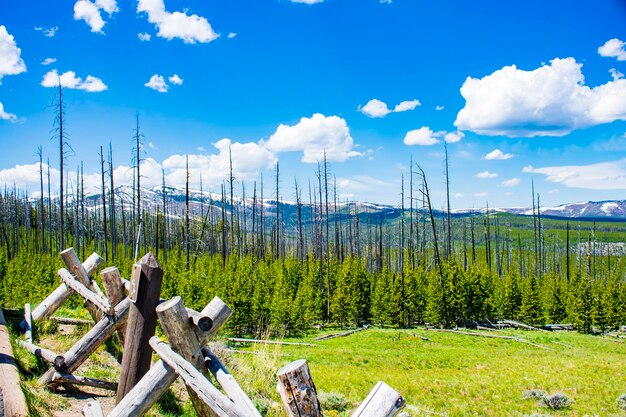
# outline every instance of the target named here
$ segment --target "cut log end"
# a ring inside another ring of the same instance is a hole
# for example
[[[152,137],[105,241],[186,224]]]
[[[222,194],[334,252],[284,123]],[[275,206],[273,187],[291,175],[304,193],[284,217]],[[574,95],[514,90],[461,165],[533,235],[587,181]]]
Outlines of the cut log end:
[[[279,369],[280,370],[276,373],[279,377],[288,373],[294,372],[296,370],[305,366],[308,366],[306,360],[304,359],[299,359],[288,364]]]

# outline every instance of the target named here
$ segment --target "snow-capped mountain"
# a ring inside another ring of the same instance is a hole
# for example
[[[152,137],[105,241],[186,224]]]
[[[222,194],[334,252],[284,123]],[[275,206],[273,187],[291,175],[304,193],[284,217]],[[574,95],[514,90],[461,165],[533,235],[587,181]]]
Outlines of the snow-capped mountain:
[[[549,217],[566,218],[579,218],[604,220],[626,220],[626,200],[609,200],[605,201],[593,201],[565,204],[553,207],[540,207],[541,215]],[[169,215],[183,215],[185,208],[185,191],[184,187],[158,186],[148,189],[141,189],[142,207],[151,210],[162,209],[164,192]],[[366,213],[377,218],[391,219],[401,216],[401,209],[395,206],[366,202],[344,201],[337,203],[337,214],[339,218],[352,216],[356,213],[362,214]],[[189,190],[190,210],[193,215],[205,213],[211,209],[222,210],[222,195],[198,190]],[[480,213],[504,213],[528,216],[533,214],[532,208],[520,207],[503,208],[457,209],[451,211],[453,216],[460,217]],[[267,190],[262,201],[257,189],[256,205],[258,210],[262,205],[266,216],[275,216],[277,203],[272,192]],[[115,189],[116,207],[122,204],[128,209],[134,206],[132,187],[120,186]],[[251,190],[247,190],[246,196],[233,196],[232,204],[240,211],[251,211],[254,201]],[[282,215],[286,220],[297,215],[297,205],[295,201],[286,200],[281,197],[279,206]],[[302,202],[302,215],[306,220],[310,219],[315,206],[319,208],[319,203],[309,204],[308,198]],[[94,207],[100,206],[102,197],[98,194],[87,197],[88,204]],[[224,198],[224,207],[228,213],[231,209],[230,190],[226,190]],[[441,210],[435,210],[435,215],[440,216],[446,213]],[[331,200],[330,212],[334,214],[333,208],[334,204]]]

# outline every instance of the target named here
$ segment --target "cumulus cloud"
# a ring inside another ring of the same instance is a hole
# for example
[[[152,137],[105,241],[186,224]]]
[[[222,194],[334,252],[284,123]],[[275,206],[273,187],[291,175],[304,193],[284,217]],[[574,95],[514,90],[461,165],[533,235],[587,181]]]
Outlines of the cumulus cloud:
[[[480,172],[475,175],[476,178],[494,178],[498,177],[498,174],[487,171],[482,171],[484,172]]]
[[[562,184],[568,187],[575,188],[602,190],[626,190],[626,159],[614,161],[585,165],[557,166],[538,168],[530,166],[525,167],[523,171],[527,173],[536,173],[545,175],[547,181]]]
[[[58,31],[58,26],[53,26],[55,27],[44,28],[46,27],[37,27],[33,28],[37,31],[39,31],[43,32],[43,35],[47,37],[53,37],[55,36],[57,31]]]
[[[58,73],[56,69],[50,71],[44,75],[41,85],[45,87],[58,87],[60,80],[61,86],[71,89],[76,89],[91,92],[101,92],[107,90],[107,87],[102,80],[89,74],[84,80],[76,76],[75,71],[68,71],[60,75]]]
[[[473,194],[474,197],[486,197],[488,194],[485,192],[478,192]]]
[[[17,121],[17,116],[14,114],[6,112],[2,103],[0,101],[0,119],[5,120],[7,120],[13,122]]]
[[[456,132],[450,132],[445,134],[444,138],[445,142],[450,143],[456,143],[462,140],[465,136],[463,132],[459,131],[454,131]]]
[[[409,131],[405,136],[404,140],[404,144],[409,145],[430,146],[439,143],[439,139],[437,139],[446,133],[444,132],[433,132],[430,128],[425,126],[418,129]]]
[[[154,24],[158,30],[157,36],[170,40],[176,38],[182,39],[186,43],[193,44],[197,42],[204,43],[210,42],[220,37],[213,29],[207,19],[194,14],[189,16],[186,11],[182,12],[168,12],[165,8],[164,0],[138,0],[137,13],[147,13],[149,22]]]
[[[164,76],[157,74],[153,74],[149,81],[143,85],[147,87],[159,92],[164,93],[168,92],[170,85],[166,81]],[[176,74],[168,77],[169,82],[174,85],[182,85],[184,80]]]
[[[376,118],[380,118],[384,117],[390,113],[395,112],[401,112],[413,110],[422,103],[418,100],[414,100],[404,101],[396,105],[393,110],[389,109],[386,103],[377,99],[373,99],[367,102],[364,106],[359,106],[359,111],[369,117]]]
[[[173,75],[168,78],[169,82],[175,85],[182,85],[184,80],[181,78],[176,74]]]
[[[235,38],[237,35],[237,33],[231,32],[227,34],[228,39],[230,39]]]
[[[268,150],[254,142],[245,143],[233,142],[229,139],[223,139],[213,144],[218,154],[198,154],[188,155],[189,163],[190,179],[198,184],[201,176],[203,184],[217,185],[228,178],[230,174],[230,158],[232,154],[233,174],[237,180],[249,180],[257,177],[260,171],[273,167],[276,163],[276,157]],[[163,161],[163,167],[166,171],[166,182],[173,184],[184,184],[186,176],[186,155],[173,155]]]
[[[0,85],[3,76],[8,75],[16,75],[26,71],[26,67],[21,55],[21,49],[17,47],[14,37],[9,33],[4,25],[0,25]]]
[[[501,185],[505,187],[512,187],[516,186],[520,184],[520,179],[518,178],[513,178],[506,180],[502,181]]]
[[[534,70],[528,71],[519,69],[514,65],[505,67],[481,79],[468,77],[461,88],[461,93],[467,102],[458,114],[454,125],[461,130],[467,130],[486,135],[504,135],[512,137],[551,136],[563,136],[576,129],[626,119],[626,80],[620,78],[592,88],[583,84],[585,80],[581,70],[582,64],[577,63],[573,58],[557,59]]]
[[[626,52],[625,48],[626,44],[618,38],[614,38],[609,40],[604,44],[598,48],[598,52],[600,56],[606,57],[610,57],[615,58],[619,61],[626,61]]]
[[[55,58],[46,58],[41,64],[45,66],[57,62],[57,59]]]
[[[91,32],[99,33],[103,33],[102,30],[106,23],[102,17],[101,11],[106,12],[110,17],[120,9],[117,6],[116,0],[96,0],[93,2],[90,0],[78,0],[74,5],[74,20],[84,20],[91,29]]]
[[[164,77],[162,75],[154,74],[150,79],[150,80],[143,85],[161,93],[165,93],[169,90],[169,86],[165,81]]]
[[[137,35],[139,40],[143,42],[147,42],[151,40],[151,35],[148,33],[144,32],[142,33],[138,33]]]
[[[505,153],[500,150],[500,149],[496,149],[488,153],[483,156],[483,159],[488,160],[507,160],[512,158],[516,155],[509,153]]]
[[[327,116],[318,113],[309,118],[303,117],[297,124],[292,126],[280,124],[275,132],[267,141],[262,143],[265,147],[275,153],[282,152],[303,151],[302,162],[313,163],[320,161],[324,158],[324,151],[328,160],[340,162],[363,154],[353,150],[354,144],[349,129],[345,120],[337,116]]]
[[[437,105],[435,108],[436,111],[440,111],[444,109],[444,106],[442,105]]]

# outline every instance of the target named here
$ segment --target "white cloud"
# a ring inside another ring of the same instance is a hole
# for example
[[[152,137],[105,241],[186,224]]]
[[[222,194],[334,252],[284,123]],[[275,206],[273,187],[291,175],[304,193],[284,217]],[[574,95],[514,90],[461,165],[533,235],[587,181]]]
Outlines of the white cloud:
[[[532,173],[534,169],[535,168],[531,165],[530,165],[523,167],[522,172],[525,173]]]
[[[58,26],[53,26],[55,27],[44,28],[46,27],[35,27],[34,29],[37,31],[42,31],[45,37],[53,37],[55,36],[57,31],[58,31]]]
[[[59,81],[60,80],[62,86],[71,89],[76,89],[91,92],[101,92],[107,90],[107,87],[102,80],[96,77],[89,75],[84,79],[77,77],[74,71],[67,71],[59,76],[59,75],[56,69],[50,71],[44,75],[41,85],[45,87],[58,87]]]
[[[17,121],[17,117],[16,115],[11,113],[5,112],[3,104],[0,101],[0,119],[5,120],[7,120],[13,122]]]
[[[559,190],[555,188],[556,189],[552,189],[548,191],[548,194],[555,194],[559,193]]]
[[[170,82],[171,83],[175,85],[182,85],[184,80],[180,78],[177,74],[171,75],[168,79]]]
[[[610,73],[614,81],[618,80],[624,77],[624,74],[614,68],[610,68],[612,69],[609,69],[609,73]]]
[[[521,181],[520,180],[519,178],[513,178],[506,180],[502,181],[501,185],[505,187],[513,187],[519,185]]]
[[[445,142],[450,143],[456,143],[462,140],[465,136],[463,132],[459,131],[454,131],[456,132],[452,132],[446,133],[444,138]]]
[[[232,153],[233,175],[238,181],[256,178],[260,171],[272,168],[276,163],[276,157],[268,150],[255,142],[245,143],[233,142],[229,139],[223,139],[213,144],[219,153],[210,155],[202,154],[196,154],[188,155],[189,161],[190,180],[197,184],[201,175],[203,183],[212,186],[218,185],[229,177],[230,154]],[[184,184],[186,176],[186,155],[173,155],[163,161],[163,167],[166,171],[166,182],[172,184]]]
[[[413,110],[418,106],[422,105],[421,104],[419,100],[413,99],[415,100],[403,101],[396,105],[393,111],[394,112],[401,112]]]
[[[170,40],[176,38],[182,39],[186,43],[193,44],[197,42],[204,43],[210,42],[220,37],[214,31],[207,19],[194,14],[188,16],[186,11],[182,12],[169,12],[165,10],[164,0],[138,0],[137,13],[144,12],[147,14],[149,22],[154,24],[158,28],[157,36]]]
[[[78,0],[74,5],[74,20],[84,20],[91,29],[92,32],[99,33],[103,33],[102,30],[106,22],[102,19],[101,10],[107,13],[110,17],[120,9],[117,6],[116,0],[96,0],[93,2],[90,0]]]
[[[158,147],[152,142],[148,142],[148,147],[155,150],[158,150]]]
[[[168,92],[169,86],[165,81],[164,77],[160,75],[156,74],[154,74],[147,83],[143,85],[147,87],[162,93]]]
[[[26,71],[25,63],[21,57],[21,49],[17,47],[14,37],[9,33],[4,25],[0,25],[0,82],[1,84],[2,77],[6,75],[16,75]]]
[[[392,4],[392,1],[394,0],[380,0],[380,4]]]
[[[473,194],[474,197],[486,197],[488,194],[485,192],[478,192]]]
[[[625,48],[626,44],[619,39],[615,38],[609,40],[603,45],[598,48],[598,52],[601,56],[606,57],[611,57],[615,58],[619,61],[626,61],[626,52]]]
[[[444,132],[433,132],[430,128],[425,126],[418,129],[409,131],[406,135],[403,142],[407,145],[411,145],[430,146],[439,143],[438,137],[441,137]]]
[[[507,160],[512,158],[516,155],[509,153],[503,153],[500,149],[496,149],[488,153],[483,156],[483,159],[488,160]]]
[[[622,159],[616,161],[599,163],[587,165],[557,166],[538,168],[534,168],[531,166],[525,168],[523,172],[532,173],[536,173],[546,175],[546,180],[550,182],[559,183],[572,188],[577,188],[601,190],[626,190],[626,159]]]
[[[461,130],[469,130],[486,135],[504,135],[512,137],[551,136],[563,136],[576,129],[626,119],[626,79],[619,78],[592,88],[584,85],[585,80],[581,70],[582,64],[577,63],[573,58],[557,59],[551,61],[550,65],[543,65],[539,68],[531,71],[520,70],[514,65],[505,67],[481,79],[468,77],[461,88],[461,93],[466,101],[465,106],[458,114],[454,125]]]
[[[482,171],[484,172],[480,172],[475,175],[476,178],[494,178],[498,177],[498,174],[487,171]]]
[[[463,193],[457,193],[459,192],[453,194],[454,199],[455,198],[461,198],[465,196],[465,194]]]
[[[235,38],[237,35],[237,33],[231,32],[227,34],[228,39],[230,39]]]
[[[359,106],[359,111],[368,116],[374,118],[380,118],[384,117],[390,113],[395,112],[401,112],[413,110],[421,104],[418,100],[414,100],[404,101],[396,105],[393,110],[389,109],[386,103],[377,99],[372,99],[363,106]]]
[[[276,153],[280,152],[303,151],[302,162],[313,163],[323,160],[325,151],[328,161],[344,161],[352,157],[363,155],[353,149],[354,143],[345,119],[335,116],[326,116],[318,113],[309,118],[303,117],[297,124],[292,126],[281,124],[267,142],[261,142],[266,148]]]
[[[137,35],[139,40],[143,42],[147,42],[151,40],[151,35],[148,33],[144,32],[142,33],[138,33]]]
[[[45,66],[45,65],[49,65],[58,61],[57,60],[56,58],[46,58],[41,64]]]
[[[444,109],[444,106],[442,105],[437,105],[435,108],[436,111],[440,111]]]
[[[312,5],[313,4],[321,3],[325,0],[290,0],[291,2],[296,3],[300,3]]]

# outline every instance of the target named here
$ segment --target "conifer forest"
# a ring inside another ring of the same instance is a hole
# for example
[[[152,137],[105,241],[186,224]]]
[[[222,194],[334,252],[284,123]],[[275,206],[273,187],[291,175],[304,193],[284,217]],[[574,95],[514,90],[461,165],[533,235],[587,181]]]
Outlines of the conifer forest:
[[[373,205],[338,201],[331,165],[321,160],[307,185],[281,178],[278,164],[272,178],[243,183],[231,174],[217,192],[189,190],[189,175],[184,190],[166,185],[148,190],[141,187],[142,136],[138,117],[132,145],[133,186],[116,186],[112,173],[112,149],[100,146],[101,194],[86,196],[82,177],[64,178],[67,142],[63,128],[63,107],[60,103],[55,132],[59,147],[60,189],[50,190],[50,168],[39,150],[40,191],[35,198],[24,190],[5,188],[0,198],[0,300],[7,308],[41,300],[57,283],[56,271],[60,266],[58,252],[71,245],[83,258],[94,250],[127,275],[135,259],[151,250],[164,267],[163,298],[179,295],[194,309],[206,305],[208,294],[217,294],[235,310],[227,328],[234,334],[297,334],[327,323],[345,326],[372,324],[405,327],[426,323],[445,327],[493,322],[503,319],[518,320],[528,324],[573,323],[580,332],[599,332],[626,324],[625,257],[620,243],[626,230],[624,223],[548,219],[541,216],[540,196],[529,190],[533,215],[518,216],[487,209],[455,215],[448,209],[434,210],[426,173],[412,160],[409,171],[402,176],[400,206],[391,211]]]

